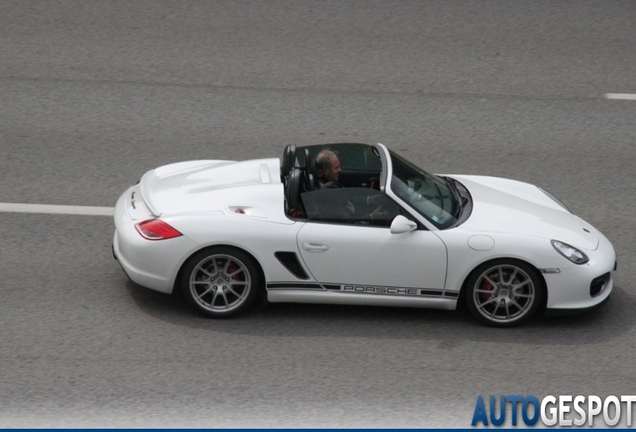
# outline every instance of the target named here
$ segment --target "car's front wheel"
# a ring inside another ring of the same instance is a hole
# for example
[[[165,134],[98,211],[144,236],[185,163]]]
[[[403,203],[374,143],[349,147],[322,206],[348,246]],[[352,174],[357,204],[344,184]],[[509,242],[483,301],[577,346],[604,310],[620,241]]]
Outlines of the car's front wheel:
[[[508,259],[489,262],[477,267],[468,278],[465,294],[465,298],[468,308],[474,317],[485,324],[500,327],[509,327],[521,324],[529,319],[536,313],[540,306],[543,298],[543,285],[537,271],[533,267],[522,261]]]
[[[244,311],[254,300],[261,282],[257,267],[253,259],[242,251],[227,247],[214,247],[197,252],[187,261],[181,276],[181,289],[188,302],[204,315],[210,317],[229,317]]]

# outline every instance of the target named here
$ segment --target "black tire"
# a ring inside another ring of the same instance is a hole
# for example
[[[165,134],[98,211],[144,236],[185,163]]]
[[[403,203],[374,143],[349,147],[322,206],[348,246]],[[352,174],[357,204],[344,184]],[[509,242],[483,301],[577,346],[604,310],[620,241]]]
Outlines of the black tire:
[[[260,274],[257,265],[249,255],[237,249],[229,247],[212,247],[198,252],[188,259],[181,274],[180,281],[181,290],[188,303],[206,317],[223,318],[234,316],[245,311],[253,302],[261,286]]]
[[[465,302],[472,315],[478,320],[488,325],[498,327],[511,327],[519,325],[525,322],[535,315],[542,303],[544,294],[542,279],[535,268],[522,261],[511,259],[501,259],[479,265],[470,275],[467,280],[465,292]]]

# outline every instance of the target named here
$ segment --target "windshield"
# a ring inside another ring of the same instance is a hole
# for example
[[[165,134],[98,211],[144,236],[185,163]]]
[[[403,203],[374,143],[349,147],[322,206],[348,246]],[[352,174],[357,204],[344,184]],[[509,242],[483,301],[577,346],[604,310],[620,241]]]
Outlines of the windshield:
[[[391,151],[390,153],[393,171],[390,188],[393,192],[415,210],[438,228],[443,229],[456,222],[456,216],[460,205],[450,185],[443,179],[422,170]]]

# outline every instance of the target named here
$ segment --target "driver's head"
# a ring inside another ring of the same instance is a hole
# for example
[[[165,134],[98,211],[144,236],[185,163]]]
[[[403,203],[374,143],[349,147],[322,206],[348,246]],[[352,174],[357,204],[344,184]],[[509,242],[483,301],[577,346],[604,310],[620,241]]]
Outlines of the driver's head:
[[[339,175],[341,171],[340,162],[335,152],[330,150],[321,150],[316,157],[315,161],[316,173],[319,176],[330,182],[334,182],[338,180]]]

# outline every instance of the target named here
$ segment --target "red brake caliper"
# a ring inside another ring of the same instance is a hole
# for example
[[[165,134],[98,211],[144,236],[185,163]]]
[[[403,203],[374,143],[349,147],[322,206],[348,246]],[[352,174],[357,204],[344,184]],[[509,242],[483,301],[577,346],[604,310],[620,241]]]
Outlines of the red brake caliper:
[[[227,268],[227,272],[228,274],[233,274],[230,279],[237,281],[242,281],[242,279],[240,279],[240,276],[241,272],[234,274],[233,273],[237,271],[239,269],[232,263],[230,263]]]
[[[481,285],[481,290],[484,291],[494,291],[494,286],[489,282],[485,279],[484,279]],[[482,302],[484,302],[488,300],[492,297],[492,294],[484,292],[480,292],[479,297]],[[491,274],[487,276],[493,281],[496,277],[496,273]]]

